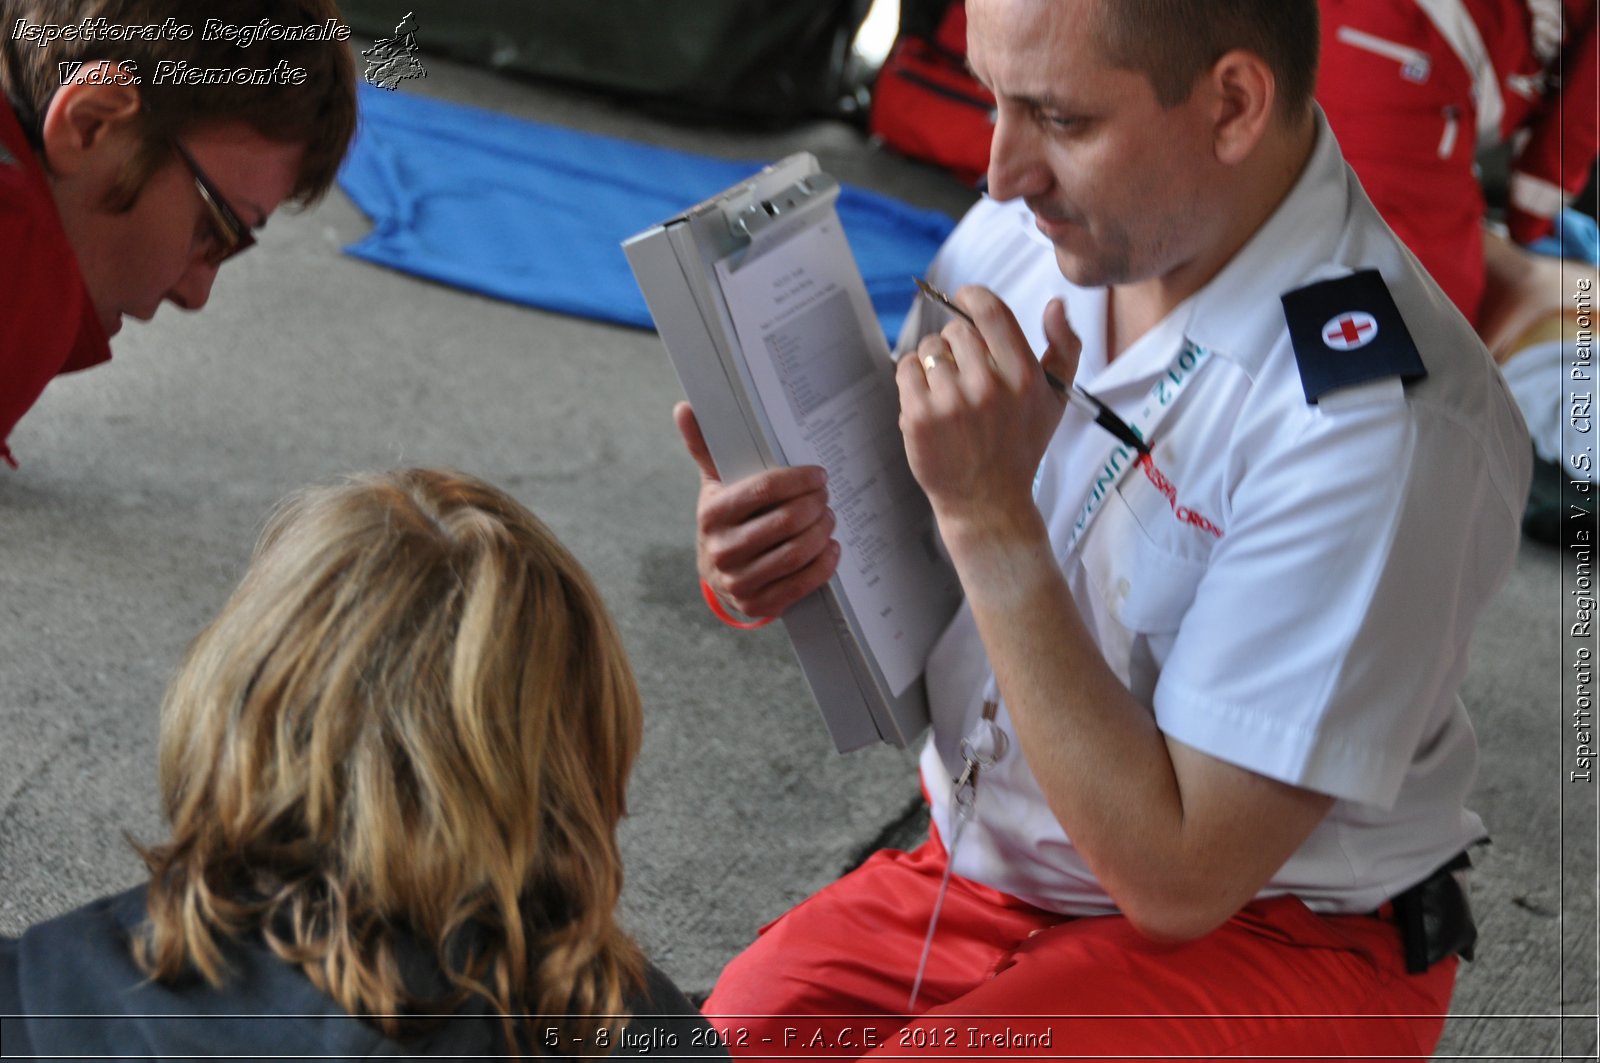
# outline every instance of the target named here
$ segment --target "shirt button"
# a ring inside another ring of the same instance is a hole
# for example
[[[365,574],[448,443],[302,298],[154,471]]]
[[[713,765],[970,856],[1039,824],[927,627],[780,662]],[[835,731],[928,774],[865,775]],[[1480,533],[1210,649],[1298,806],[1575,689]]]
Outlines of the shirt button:
[[[1126,599],[1131,591],[1131,586],[1127,578],[1119,579],[1116,590],[1118,597]]]

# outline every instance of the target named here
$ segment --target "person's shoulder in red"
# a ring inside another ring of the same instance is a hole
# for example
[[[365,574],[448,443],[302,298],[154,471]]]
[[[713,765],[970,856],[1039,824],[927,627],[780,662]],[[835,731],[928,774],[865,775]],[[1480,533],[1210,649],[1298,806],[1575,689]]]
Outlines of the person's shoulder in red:
[[[130,25],[169,27],[174,32],[104,38],[99,33],[56,31],[102,23],[103,0],[5,0],[12,41],[0,50],[0,151],[0,359],[0,459],[6,437],[55,375],[101,362],[126,319],[150,320],[166,302],[190,311],[205,306],[221,264],[256,243],[254,234],[285,201],[309,206],[331,186],[355,126],[355,72],[346,38],[321,32],[339,20],[335,0],[253,0],[263,24],[319,29],[256,42],[250,49],[187,30],[196,6],[187,0],[132,0],[118,7]],[[224,91],[159,76],[165,68],[250,70],[252,78]],[[296,71],[292,80],[271,76],[277,70]]]
[[[110,358],[109,341],[99,322],[51,196],[43,170],[10,107],[0,104],[0,242],[9,252],[0,257],[0,459],[13,464],[5,442],[12,429],[57,374],[99,364]]]

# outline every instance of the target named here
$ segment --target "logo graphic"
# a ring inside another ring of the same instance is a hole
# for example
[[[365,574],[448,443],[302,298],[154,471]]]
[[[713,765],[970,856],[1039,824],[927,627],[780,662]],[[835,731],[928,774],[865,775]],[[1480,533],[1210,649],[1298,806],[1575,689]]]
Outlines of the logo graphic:
[[[1364,312],[1354,311],[1342,314],[1332,319],[1323,327],[1322,338],[1327,347],[1340,351],[1351,351],[1367,346],[1376,339],[1379,331],[1378,323],[1372,315]]]
[[[1150,481],[1170,504],[1177,519],[1184,524],[1194,527],[1218,539],[1222,538],[1224,533],[1215,523],[1188,507],[1178,502],[1176,487],[1156,465],[1150,455],[1140,456],[1138,463]]]
[[[393,37],[378,40],[369,48],[362,50],[362,55],[368,60],[363,76],[368,83],[393,91],[403,79],[426,77],[426,71],[415,55],[419,47],[415,33],[417,27],[413,12],[408,12],[397,26]]]

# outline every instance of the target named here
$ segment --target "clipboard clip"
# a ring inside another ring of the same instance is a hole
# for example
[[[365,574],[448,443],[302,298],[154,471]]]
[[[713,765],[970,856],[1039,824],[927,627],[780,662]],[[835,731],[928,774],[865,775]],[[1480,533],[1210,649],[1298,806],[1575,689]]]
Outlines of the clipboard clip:
[[[764,198],[757,198],[741,208],[734,209],[727,215],[730,228],[736,238],[754,242],[773,228],[807,213],[814,207],[831,202],[838,197],[839,185],[835,177],[819,172],[807,176],[775,194]]]

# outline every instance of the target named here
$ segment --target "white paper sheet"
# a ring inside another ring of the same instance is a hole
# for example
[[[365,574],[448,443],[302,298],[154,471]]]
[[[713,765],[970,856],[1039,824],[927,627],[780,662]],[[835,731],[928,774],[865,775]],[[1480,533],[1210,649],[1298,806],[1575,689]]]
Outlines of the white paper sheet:
[[[896,697],[921,675],[929,652],[948,618],[901,605],[900,595],[951,576],[940,560],[931,513],[907,465],[898,424],[898,397],[887,347],[838,221],[830,218],[783,242],[782,252],[741,262],[737,256],[717,263],[717,275],[755,386],[788,465],[821,464],[829,473],[829,502],[840,523],[835,535],[843,548],[838,577],[856,616],[864,640]]]

